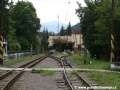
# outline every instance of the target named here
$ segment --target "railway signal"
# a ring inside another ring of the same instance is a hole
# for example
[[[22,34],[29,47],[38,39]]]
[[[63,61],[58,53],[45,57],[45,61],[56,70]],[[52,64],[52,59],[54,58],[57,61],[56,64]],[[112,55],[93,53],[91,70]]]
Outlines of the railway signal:
[[[0,35],[0,64],[4,65],[3,64],[3,49],[2,45],[3,35],[2,37],[3,31],[3,0],[1,0],[1,15],[0,13],[1,17],[1,21],[0,22],[1,22]]]
[[[114,59],[114,33],[113,35],[114,27],[114,0],[112,0],[112,14],[111,21],[112,19],[111,24],[111,51],[110,60],[110,64],[112,64]]]

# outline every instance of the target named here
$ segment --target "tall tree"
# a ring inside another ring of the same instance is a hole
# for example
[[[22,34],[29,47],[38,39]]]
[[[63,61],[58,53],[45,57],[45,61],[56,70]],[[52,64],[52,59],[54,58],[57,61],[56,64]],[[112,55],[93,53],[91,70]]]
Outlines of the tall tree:
[[[64,36],[65,34],[65,30],[63,26],[62,25],[60,32],[60,36]]]
[[[44,28],[43,32],[41,32],[41,42],[42,46],[46,52],[48,49],[48,39],[49,37],[48,30]]]
[[[70,21],[69,23],[66,30],[66,34],[69,36],[71,36],[72,32],[71,25]]]
[[[111,1],[109,0],[103,0],[100,4],[95,10],[96,14],[97,13],[99,17],[95,22],[94,25],[97,32],[94,36],[95,36],[96,39],[95,40],[94,44],[97,45],[101,46],[102,47],[101,51],[102,49],[101,53],[102,51],[102,57],[106,59],[109,59],[110,55],[110,37],[111,23],[110,21],[111,17]]]
[[[83,43],[86,48],[87,49],[88,49],[91,54],[91,57],[94,57],[96,53],[97,58],[100,59],[101,46],[97,45],[94,44],[96,38],[95,38],[94,34],[98,33],[97,32],[95,29],[94,23],[98,18],[98,16],[96,12],[95,13],[95,9],[97,6],[95,2],[90,0],[85,0],[85,1],[87,5],[87,7],[81,7],[81,4],[78,3],[79,9],[76,10],[76,11],[78,15],[79,17],[80,15],[81,20],[80,24],[81,22],[81,32],[83,36],[83,40],[84,42]],[[83,14],[84,12],[84,16],[82,17],[81,18],[81,14]]]
[[[95,35],[97,39],[96,38],[95,44],[99,44],[102,45],[104,51],[103,52],[103,56],[105,59],[109,59],[110,55],[110,38],[111,32],[110,34],[111,28],[111,17],[112,13],[111,10],[112,12],[111,7],[111,2],[112,4],[111,0],[102,0],[101,5],[96,8],[96,12],[99,14],[99,18],[95,23],[96,30],[99,32],[97,35]],[[119,50],[120,52],[120,41],[119,43],[120,39],[119,37],[120,35],[119,25],[120,23],[120,9],[119,5],[120,7],[120,1],[118,0],[114,0],[116,1],[115,5],[115,9],[114,14],[115,12],[114,19],[114,29],[113,34],[115,38],[114,43],[115,53],[115,57],[119,57],[120,55]]]
[[[81,13],[86,13],[83,15],[85,16],[81,18],[81,26],[83,38],[84,44],[87,49],[91,52],[91,55],[96,55],[98,59],[101,56],[105,59],[109,60],[110,54],[110,43],[111,37],[110,39],[111,23],[111,13],[112,15],[111,8],[112,8],[111,6],[112,0],[100,0],[102,1],[96,0],[85,0],[87,7],[81,7],[80,3],[79,5],[78,3],[79,9],[76,10],[77,14],[80,16]],[[120,1],[118,0],[114,0],[116,1],[115,6],[115,10],[114,27],[114,33],[113,33],[115,37],[114,43],[115,47],[115,57],[119,57],[117,55],[118,53],[120,57],[120,53],[116,52],[116,51],[120,50],[120,37],[119,39],[120,33],[119,27],[120,21]]]
[[[17,39],[20,44],[22,48],[22,49],[26,50],[24,49],[30,49],[31,43],[34,49],[38,48],[37,47],[38,41],[38,31],[40,28],[40,19],[37,17],[36,10],[33,5],[33,4],[27,1],[18,1],[11,11],[13,21],[15,22],[14,28],[16,29],[15,33],[17,37]]]
[[[16,50],[20,49],[20,46],[17,40],[16,41],[15,30],[13,27],[14,23],[11,18],[11,10],[13,6],[13,4],[12,0],[11,1],[10,3],[9,0],[0,0],[0,22],[1,28],[0,26],[0,31],[2,31],[3,35],[4,38],[7,39],[8,46],[8,50]]]
[[[7,8],[9,4],[8,1],[10,0],[0,0],[0,31],[2,31],[2,33],[6,36],[8,30],[10,26],[9,27],[10,21],[10,14],[9,16],[10,12],[9,14],[9,8]],[[7,16],[8,16],[8,17],[7,18]]]

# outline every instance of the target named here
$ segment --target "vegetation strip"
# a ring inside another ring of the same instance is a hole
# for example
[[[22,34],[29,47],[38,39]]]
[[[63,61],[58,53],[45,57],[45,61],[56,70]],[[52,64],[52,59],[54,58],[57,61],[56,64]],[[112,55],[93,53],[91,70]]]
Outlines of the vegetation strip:
[[[88,77],[92,78],[92,79],[101,85],[106,86],[110,86],[118,88],[116,89],[119,90],[120,90],[120,74],[118,73],[104,72],[105,73],[97,72],[88,72]]]
[[[55,71],[49,70],[42,70],[32,69],[32,71],[30,72],[35,73],[40,73],[44,75],[52,75],[56,72]]]
[[[66,70],[66,66],[68,66],[74,70],[69,74],[73,74],[76,75],[79,79],[80,82],[82,81],[86,86],[91,87],[90,83],[88,83],[88,81],[81,77],[74,68],[67,60],[65,57],[62,57],[61,59],[62,67],[64,68],[64,72],[63,72],[66,82],[70,89],[70,90],[74,90],[75,86],[74,85],[72,81],[71,83],[69,76],[66,74],[68,74]],[[77,82],[80,84],[81,84],[81,83]],[[92,90],[94,90],[93,88]]]
[[[4,60],[4,66],[7,66],[12,65],[18,63],[25,62],[23,61],[28,61],[32,59],[35,59],[39,57],[44,55],[45,54],[41,54],[39,55],[33,55],[32,58],[30,57],[32,56],[24,57],[19,59],[9,60]]]
[[[73,62],[77,64],[79,68],[83,68],[96,69],[110,69],[109,65],[110,67],[109,63],[110,64],[108,61],[104,60],[100,59],[102,60],[98,60],[95,58],[90,58],[90,56],[84,57],[84,54],[78,55],[80,54],[76,54],[69,56],[69,57]],[[89,64],[84,64],[84,58],[87,62],[91,61],[93,63]]]

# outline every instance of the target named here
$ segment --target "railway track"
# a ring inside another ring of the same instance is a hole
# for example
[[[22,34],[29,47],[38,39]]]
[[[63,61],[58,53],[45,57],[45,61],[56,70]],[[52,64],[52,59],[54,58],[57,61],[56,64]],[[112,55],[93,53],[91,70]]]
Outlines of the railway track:
[[[18,67],[19,68],[24,68],[22,70],[16,71],[14,70],[16,69],[11,70],[0,76],[0,90],[9,90],[9,89],[15,82],[24,72],[25,67],[26,68],[30,68],[34,66],[41,61],[47,57],[48,57],[48,55],[44,55],[46,56],[43,56],[34,60],[31,61],[25,64]]]
[[[62,60],[62,65],[64,69],[64,76],[67,82],[70,89],[73,90],[95,90],[94,87],[99,86],[99,85],[93,82],[88,82],[91,80],[89,78],[85,78],[80,75],[74,68],[67,60],[66,57],[60,58],[62,59],[61,62]],[[73,69],[74,75],[72,76],[70,76],[70,72],[67,71],[66,68],[69,67]]]
[[[65,87],[66,84],[67,86],[70,90],[96,90],[93,88],[99,85],[93,82],[91,82],[89,78],[86,78],[79,74],[74,68],[67,60],[66,57],[56,58],[58,57],[52,57],[58,60],[61,64],[61,65],[64,69],[63,74],[63,78],[65,79],[58,79],[56,82],[60,84],[59,88],[60,87]],[[68,68],[72,68],[74,73],[74,75],[71,75],[70,71],[65,70]]]
[[[65,89],[69,88],[69,90],[94,90],[93,88],[89,89],[82,89],[79,87],[91,87],[98,86],[98,85],[94,83],[90,83],[88,82],[89,80],[85,78],[84,78],[81,76],[80,75],[77,71],[75,71],[74,67],[67,61],[66,57],[63,57],[59,58],[49,55],[51,56],[47,55],[46,55],[44,56],[29,62],[25,64],[18,67],[18,68],[22,68],[22,70],[15,71],[17,70],[12,70],[8,72],[7,71],[4,75],[0,76],[0,90],[9,90],[9,89],[16,81],[24,72],[25,67],[26,68],[30,68],[34,66],[47,57],[50,57],[58,61],[63,69],[64,69],[63,74],[63,78],[56,81],[57,83],[62,84],[58,86],[61,88],[61,87]],[[70,71],[67,71],[67,68],[72,68],[75,73],[75,75],[71,75]]]

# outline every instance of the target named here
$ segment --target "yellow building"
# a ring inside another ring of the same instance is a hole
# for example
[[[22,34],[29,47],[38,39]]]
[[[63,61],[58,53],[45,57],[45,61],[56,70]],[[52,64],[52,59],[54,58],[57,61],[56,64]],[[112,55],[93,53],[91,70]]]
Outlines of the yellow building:
[[[49,41],[49,46],[50,46],[54,49],[58,51],[71,50],[71,51],[75,49],[81,50],[80,49],[84,48],[83,44],[81,43],[83,43],[82,36],[81,34],[73,34],[70,36],[49,36],[48,43]]]

